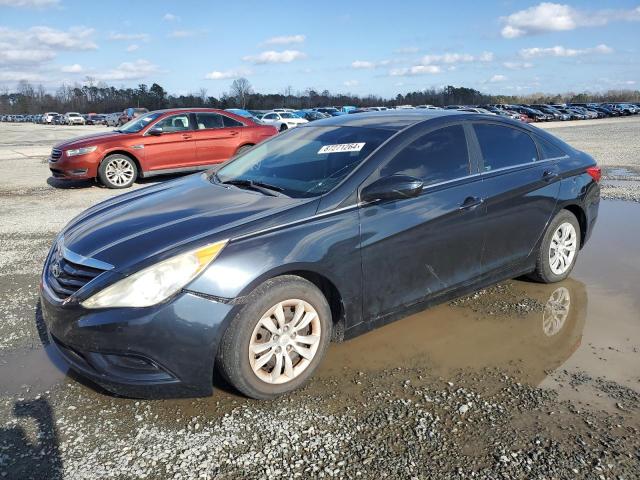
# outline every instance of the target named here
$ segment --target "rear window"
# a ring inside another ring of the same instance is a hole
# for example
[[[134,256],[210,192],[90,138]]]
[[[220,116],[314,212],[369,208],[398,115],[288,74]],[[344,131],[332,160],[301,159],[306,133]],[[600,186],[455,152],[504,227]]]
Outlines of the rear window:
[[[537,141],[540,148],[540,153],[541,159],[550,159],[563,157],[567,155],[561,148],[549,142],[538,137]]]
[[[538,158],[536,145],[528,134],[520,130],[505,126],[493,124],[475,124],[474,128],[481,150],[484,161],[484,171],[491,171],[503,168],[535,162]]]
[[[223,121],[224,127],[240,127],[244,126],[244,124],[232,118],[223,115]]]

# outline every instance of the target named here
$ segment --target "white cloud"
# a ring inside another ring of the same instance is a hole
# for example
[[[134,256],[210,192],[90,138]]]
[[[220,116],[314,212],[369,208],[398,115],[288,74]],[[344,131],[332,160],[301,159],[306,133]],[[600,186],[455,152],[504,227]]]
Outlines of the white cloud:
[[[372,69],[376,67],[376,63],[375,62],[367,61],[355,60],[357,61],[352,62],[351,67],[355,69]]]
[[[67,65],[69,66],[63,66],[61,69],[62,72],[67,73],[80,73],[84,71],[83,67],[79,64],[75,63],[77,64]]]
[[[504,25],[500,34],[505,38],[514,38],[548,32],[573,30],[580,27],[601,26],[613,21],[640,21],[640,7],[629,10],[611,10],[587,11],[575,9],[569,5],[547,2],[543,2],[537,5],[511,14],[500,19]]]
[[[168,34],[169,39],[170,38],[187,38],[192,37],[196,35],[196,32],[191,30],[174,30]]]
[[[246,56],[242,58],[245,61],[257,64],[289,63],[306,58],[306,53],[296,50],[272,51],[265,51],[257,55],[251,56]]]
[[[348,80],[343,82],[344,86],[349,87],[354,87],[359,85],[359,81],[355,80]]]
[[[91,40],[94,30],[82,27],[75,27],[65,31],[37,25],[26,30],[16,30],[0,27],[0,65],[27,65],[31,64],[38,67],[42,67],[42,63],[54,59],[59,51],[72,51],[96,49],[97,45]]]
[[[251,70],[245,69],[232,69],[234,70],[218,71],[213,71],[206,74],[205,79],[216,80],[235,79],[241,77],[249,75],[252,73]]]
[[[143,33],[130,33],[112,32],[108,35],[110,40],[119,41],[133,41],[137,40],[147,42],[150,38],[149,34]]]
[[[139,60],[132,62],[123,62],[115,68],[102,73],[97,73],[93,75],[96,79],[103,80],[117,81],[141,79],[160,72],[160,70],[158,66],[146,60]]]
[[[126,51],[128,52],[132,52],[136,51],[141,47],[137,44],[132,44],[128,46],[127,45]]]
[[[171,13],[167,13],[163,16],[163,20],[168,22],[179,21],[180,19],[180,17]]]
[[[507,80],[507,77],[504,75],[498,74],[494,74],[489,80],[489,82],[493,83],[502,82]]]
[[[504,62],[503,65],[506,68],[513,70],[518,70],[532,68],[533,64],[529,62]]]
[[[392,69],[389,73],[390,76],[411,76],[429,74],[436,74],[442,71],[440,66],[434,65],[416,65],[411,67],[405,68]]]
[[[59,0],[0,0],[0,6],[16,7],[21,8],[46,8],[51,7],[58,6],[60,2]]]
[[[549,56],[558,57],[572,57],[590,54],[609,54],[613,52],[613,49],[604,44],[600,44],[593,48],[577,49],[568,48],[561,46],[557,46],[545,48],[536,47],[523,49],[519,52],[521,57],[526,59]]]
[[[434,54],[424,56],[421,60],[421,64],[427,65],[437,63],[453,64],[456,63],[465,63],[477,61],[484,62],[489,62],[493,60],[495,54],[486,51],[477,56],[466,53],[456,53]]]
[[[306,39],[306,35],[296,34],[298,35],[282,36],[277,36],[267,39],[264,43],[264,45],[280,45],[299,44],[303,43]]]

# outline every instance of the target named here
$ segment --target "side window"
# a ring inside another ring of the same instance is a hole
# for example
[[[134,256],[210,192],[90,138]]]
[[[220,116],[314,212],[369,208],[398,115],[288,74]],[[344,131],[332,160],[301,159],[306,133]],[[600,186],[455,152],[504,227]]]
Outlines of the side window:
[[[199,130],[208,129],[223,128],[223,116],[216,113],[208,112],[200,112],[196,113],[196,117]]]
[[[469,175],[470,171],[468,150],[463,125],[454,125],[431,132],[419,138],[408,145],[383,167],[380,173],[383,176],[398,174],[408,175],[422,179],[426,185],[451,180]]]
[[[240,127],[244,126],[244,124],[232,118],[222,115],[224,127]]]
[[[514,128],[492,124],[475,124],[474,128],[480,147],[484,161],[484,170],[489,171],[512,166],[535,162],[538,158],[536,146],[531,137],[526,133]]]
[[[549,159],[563,157],[567,155],[561,148],[547,141],[537,137],[537,141],[539,145],[540,149],[541,159]]]
[[[162,128],[163,132],[170,133],[188,130],[192,129],[191,128],[188,114],[181,114],[168,117],[158,122],[156,125],[157,126]]]

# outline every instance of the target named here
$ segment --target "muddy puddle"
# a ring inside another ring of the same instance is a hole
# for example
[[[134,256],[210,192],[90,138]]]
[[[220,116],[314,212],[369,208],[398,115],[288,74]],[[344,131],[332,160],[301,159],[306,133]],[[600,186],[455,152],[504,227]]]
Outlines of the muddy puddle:
[[[328,379],[338,383],[337,394],[353,386],[353,379],[361,372],[369,374],[398,367],[423,368],[436,378],[446,378],[464,371],[473,372],[483,369],[494,369],[507,372],[521,382],[557,390],[561,397],[601,408],[615,408],[615,402],[595,386],[599,377],[640,392],[640,209],[637,203],[606,201],[601,204],[599,221],[593,237],[582,252],[572,276],[563,282],[549,286],[515,279],[459,300],[432,308],[343,343],[332,345],[317,375],[321,385]],[[45,391],[75,380],[68,377],[64,366],[55,353],[41,348],[0,354],[0,392],[11,396]],[[195,402],[201,406],[243,403],[245,401],[218,384],[214,397]],[[188,410],[194,401],[180,400],[163,403]],[[89,398],[107,397],[83,386]]]

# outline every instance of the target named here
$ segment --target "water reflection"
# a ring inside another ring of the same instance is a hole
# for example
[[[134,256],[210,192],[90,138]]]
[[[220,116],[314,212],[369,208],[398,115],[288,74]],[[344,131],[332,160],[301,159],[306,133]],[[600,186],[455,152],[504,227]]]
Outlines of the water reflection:
[[[444,305],[429,309],[354,339],[332,347],[321,369],[321,375],[333,376],[346,370],[367,371],[398,367],[429,367],[435,374],[446,375],[456,369],[495,367],[510,371],[520,380],[537,386],[551,370],[556,369],[566,362],[581,344],[587,310],[587,292],[584,283],[568,278],[560,284],[548,285],[517,281],[506,282],[508,288],[491,290],[460,306]],[[529,305],[527,311],[523,312],[522,305]]]

